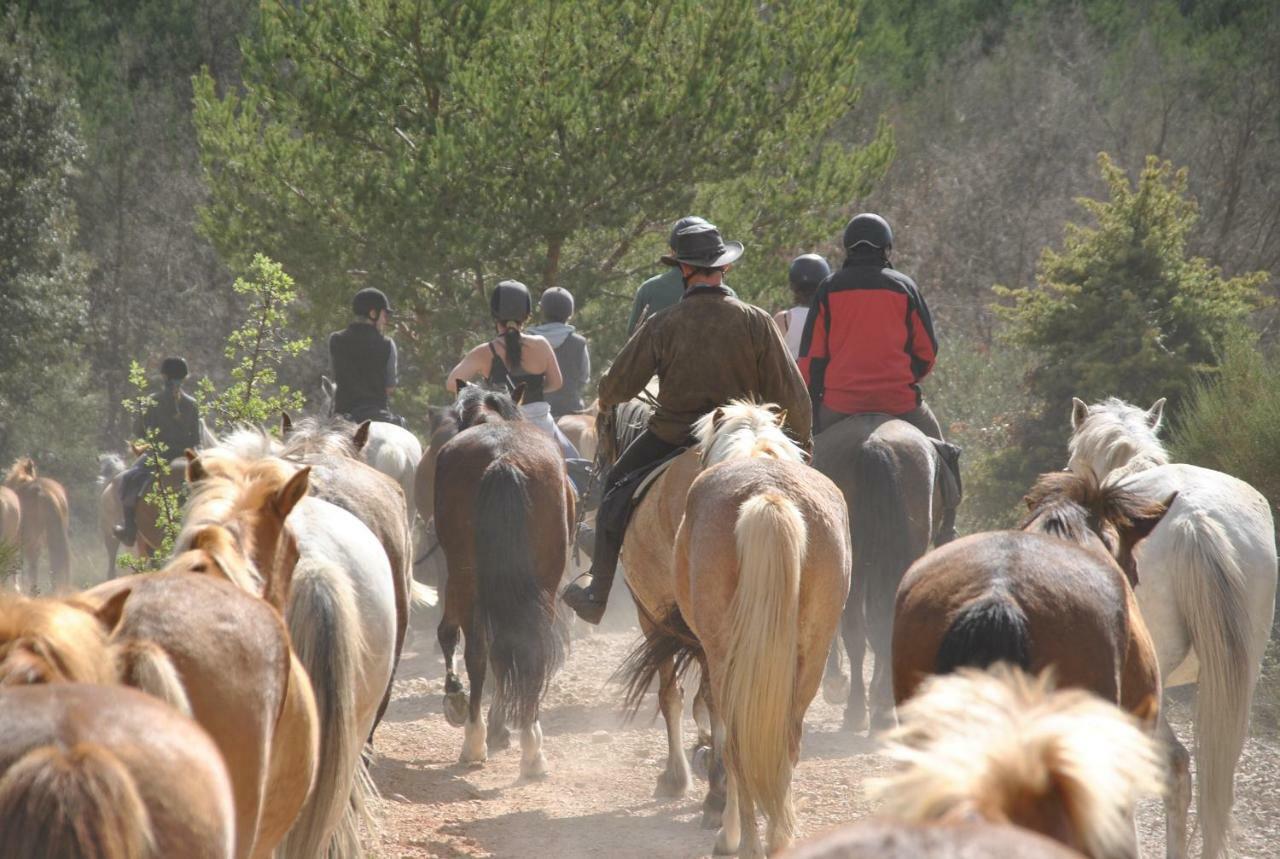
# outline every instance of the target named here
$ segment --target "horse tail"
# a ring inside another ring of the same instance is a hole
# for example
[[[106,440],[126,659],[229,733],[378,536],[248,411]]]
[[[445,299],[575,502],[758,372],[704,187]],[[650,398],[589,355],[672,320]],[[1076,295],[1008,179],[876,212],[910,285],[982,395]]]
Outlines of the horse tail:
[[[645,695],[663,666],[674,660],[674,676],[677,684],[682,682],[690,667],[703,658],[703,651],[699,641],[683,617],[677,605],[671,603],[659,617],[647,617],[651,624],[637,646],[630,652],[610,680],[619,683],[624,687],[624,714],[629,721],[637,713]],[[637,607],[644,611],[637,601]]]
[[[437,606],[438,601],[438,588],[421,583],[415,579],[410,582],[410,593],[412,605],[419,608],[425,608]]]
[[[739,578],[728,611],[729,628],[720,701],[728,742],[727,758],[742,781],[743,789],[756,801],[768,819],[786,833],[794,832],[795,820],[790,795],[793,751],[798,748],[795,690],[798,654],[800,576],[808,538],[805,522],[794,503],[779,494],[767,493],[754,496],[741,505],[735,528]]]
[[[949,674],[963,667],[985,669],[998,662],[1005,662],[1030,672],[1030,642],[1027,618],[1021,609],[1007,594],[994,593],[973,600],[958,612],[943,637],[935,661],[935,674]]]
[[[191,705],[180,675],[169,654],[153,641],[134,641],[125,642],[119,653],[122,682],[162,700],[188,717],[193,717]]]
[[[70,859],[95,859],[100,856],[115,859],[141,859],[154,855],[155,846],[151,820],[132,773],[110,749],[94,743],[80,742],[70,748],[55,744],[27,750],[0,778],[0,832],[4,833],[6,856],[55,856]]]
[[[517,726],[528,726],[537,718],[539,702],[564,657],[564,642],[554,623],[554,605],[537,581],[530,521],[532,514],[524,475],[510,462],[502,458],[488,465],[480,482],[477,501],[475,570],[477,615],[481,633],[488,643],[495,684],[495,708]]]
[[[51,491],[46,487],[37,482],[36,492],[47,517],[46,529],[46,543],[49,553],[49,560],[55,587],[69,589],[71,585],[70,576],[69,511],[65,494]]]
[[[1169,522],[1173,546],[1170,573],[1175,600],[1186,622],[1192,646],[1199,661],[1195,754],[1198,783],[1197,810],[1203,829],[1204,857],[1216,857],[1225,850],[1233,801],[1233,776],[1248,730],[1249,710],[1256,678],[1251,663],[1244,577],[1229,539],[1218,523],[1203,511],[1194,510]]]
[[[362,655],[365,649],[354,588],[346,571],[329,562],[304,558],[296,566],[286,620],[294,650],[312,683],[319,725],[319,752],[314,791],[282,845],[282,855],[288,859],[311,859],[318,856],[350,857],[359,856],[359,823],[367,817],[367,768],[361,756],[363,738],[357,730],[356,691]]]
[[[910,520],[906,498],[892,448],[887,442],[873,436],[865,441],[856,452],[853,467],[854,491],[849,510],[854,564],[853,576],[864,583],[868,624],[886,627],[880,631],[887,640],[887,626],[892,616],[893,601],[902,575],[914,560],[910,542]]]

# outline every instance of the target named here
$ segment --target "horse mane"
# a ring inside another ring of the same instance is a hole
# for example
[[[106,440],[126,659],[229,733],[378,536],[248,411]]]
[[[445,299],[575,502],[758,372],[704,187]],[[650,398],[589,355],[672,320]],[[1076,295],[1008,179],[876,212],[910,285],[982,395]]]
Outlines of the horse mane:
[[[13,488],[34,482],[38,477],[36,465],[30,456],[17,458],[6,474],[4,484]]]
[[[310,457],[345,458],[355,459],[360,456],[354,441],[357,425],[342,417],[336,415],[327,417],[319,416],[309,416],[300,419],[293,424],[293,429],[285,439],[278,455],[291,460],[301,461]]]
[[[701,449],[701,463],[704,468],[724,461],[743,458],[768,458],[785,461],[804,462],[804,451],[787,436],[780,423],[784,414],[775,404],[763,404],[741,399],[735,399],[698,419],[694,424],[692,432]]]
[[[1146,411],[1114,396],[1088,407],[1087,417],[1074,431],[1068,443],[1069,456],[1072,462],[1080,459],[1096,465],[1101,463],[1104,476],[1122,468],[1126,474],[1170,463],[1170,456],[1148,420]]]
[[[11,594],[0,594],[0,685],[39,683],[56,681],[113,684],[119,679],[115,653],[109,644],[107,631],[95,615],[77,604],[50,598],[29,598]]]
[[[931,677],[914,698],[898,708],[901,725],[885,736],[889,756],[899,764],[900,771],[872,786],[883,802],[882,812],[910,824],[956,819],[975,814],[991,822],[1026,826],[1023,815],[1047,821],[1060,814],[1074,831],[1077,842],[1093,857],[1134,857],[1132,811],[1138,795],[1163,789],[1162,754],[1156,742],[1119,708],[1083,690],[1054,691],[1050,676],[1034,678],[1003,664],[990,672],[962,669],[956,674]]]
[[[1087,540],[1087,531],[1101,536],[1100,530],[1106,522],[1118,529],[1129,529],[1139,520],[1159,518],[1167,508],[1167,504],[1147,500],[1111,481],[1101,482],[1092,472],[1082,475],[1071,472],[1050,472],[1040,476],[1024,500],[1030,512],[1019,529],[1046,533],[1080,544]]]
[[[504,387],[490,386],[486,384],[468,384],[459,388],[456,398],[443,419],[445,423],[452,422],[458,432],[495,419],[503,421],[514,421],[523,420],[523,415],[518,406]]]

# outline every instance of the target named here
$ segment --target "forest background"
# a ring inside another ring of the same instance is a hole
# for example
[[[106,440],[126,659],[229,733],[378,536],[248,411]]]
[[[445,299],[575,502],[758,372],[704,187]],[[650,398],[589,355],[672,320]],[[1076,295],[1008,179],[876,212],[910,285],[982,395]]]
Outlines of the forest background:
[[[90,485],[99,450],[121,451],[129,433],[130,361],[154,370],[165,354],[185,354],[197,376],[225,386],[232,368],[223,350],[244,313],[231,286],[258,252],[280,262],[299,287],[295,332],[315,345],[280,368],[281,382],[310,393],[327,367],[324,335],[346,323],[350,293],[367,284],[385,289],[396,305],[403,383],[394,406],[419,428],[449,366],[489,329],[484,289],[504,277],[572,289],[599,369],[618,351],[635,288],[655,272],[671,221],[695,211],[749,247],[730,284],[770,311],[787,305],[786,266],[792,255],[816,250],[839,265],[838,235],[852,212],[878,210],[895,225],[895,264],[918,281],[932,308],[942,352],[925,394],[967,454],[967,529],[1008,524],[1033,474],[1064,464],[1070,397],[1170,398],[1171,438],[1182,457],[1241,475],[1280,501],[1280,374],[1273,309],[1280,249],[1280,3],[1227,0],[919,0],[854,7],[836,0],[619,2],[171,0],[12,0],[0,28],[0,428],[0,463],[27,454],[74,487]]]

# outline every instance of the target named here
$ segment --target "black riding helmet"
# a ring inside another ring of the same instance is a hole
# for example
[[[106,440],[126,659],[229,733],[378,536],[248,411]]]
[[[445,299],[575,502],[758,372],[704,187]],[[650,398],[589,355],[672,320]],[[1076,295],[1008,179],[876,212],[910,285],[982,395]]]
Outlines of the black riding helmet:
[[[824,258],[816,254],[804,254],[795,258],[792,262],[789,269],[789,282],[793,290],[812,292],[831,273],[831,269]]]
[[[550,322],[565,322],[573,315],[575,307],[573,296],[569,291],[559,287],[553,287],[544,291],[540,299],[540,306],[544,319]]]
[[[529,317],[532,311],[532,300],[528,289],[523,283],[513,280],[507,280],[499,283],[492,291],[490,297],[490,305],[493,318],[500,322],[514,321],[521,322]]]
[[[851,251],[860,245],[867,245],[887,252],[892,248],[893,242],[892,230],[885,219],[875,213],[862,213],[853,217],[845,228],[843,241],[846,251]]]
[[[176,381],[180,381],[186,378],[189,373],[188,363],[181,357],[167,357],[162,362],[160,368],[161,376],[167,380]]]
[[[354,314],[362,318],[366,318],[370,312],[385,310],[389,313],[393,312],[388,299],[382,291],[368,286],[358,291],[352,299],[352,309]]]

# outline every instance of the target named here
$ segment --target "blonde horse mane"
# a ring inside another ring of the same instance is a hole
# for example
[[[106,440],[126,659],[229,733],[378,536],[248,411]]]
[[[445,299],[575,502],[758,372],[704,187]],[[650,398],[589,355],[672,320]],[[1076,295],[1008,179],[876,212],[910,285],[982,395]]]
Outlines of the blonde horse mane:
[[[701,463],[704,468],[731,459],[763,457],[786,461],[804,462],[805,456],[803,450],[787,436],[782,427],[786,414],[774,404],[761,404],[745,400],[735,399],[700,418],[693,426],[693,433],[701,450]]]
[[[57,681],[111,684],[117,683],[119,670],[115,654],[109,643],[108,632],[89,607],[61,600],[46,598],[30,598],[9,594],[0,594],[0,685],[38,683]]]
[[[1103,478],[1121,469],[1127,474],[1170,463],[1170,456],[1156,434],[1159,424],[1159,411],[1153,421],[1151,413],[1115,397],[1111,397],[1087,407],[1086,417],[1079,421],[1073,432],[1068,445],[1070,461],[1074,470],[1077,463],[1089,464],[1100,471]],[[1076,406],[1077,413],[1084,406]]]
[[[898,710],[902,725],[886,735],[888,755],[901,766],[898,772],[873,786],[886,815],[912,824],[956,819],[975,814],[989,821],[1026,825],[1019,815],[1048,816],[1056,809],[1067,820],[1078,846],[1094,857],[1136,857],[1132,812],[1139,794],[1160,792],[1163,787],[1162,756],[1157,743],[1117,707],[1083,690],[1054,691],[1048,675],[1034,678],[1007,666],[998,666],[989,673],[971,670],[929,679],[918,694]]]
[[[14,489],[37,480],[38,476],[36,465],[31,457],[18,457],[5,475],[4,484]]]

